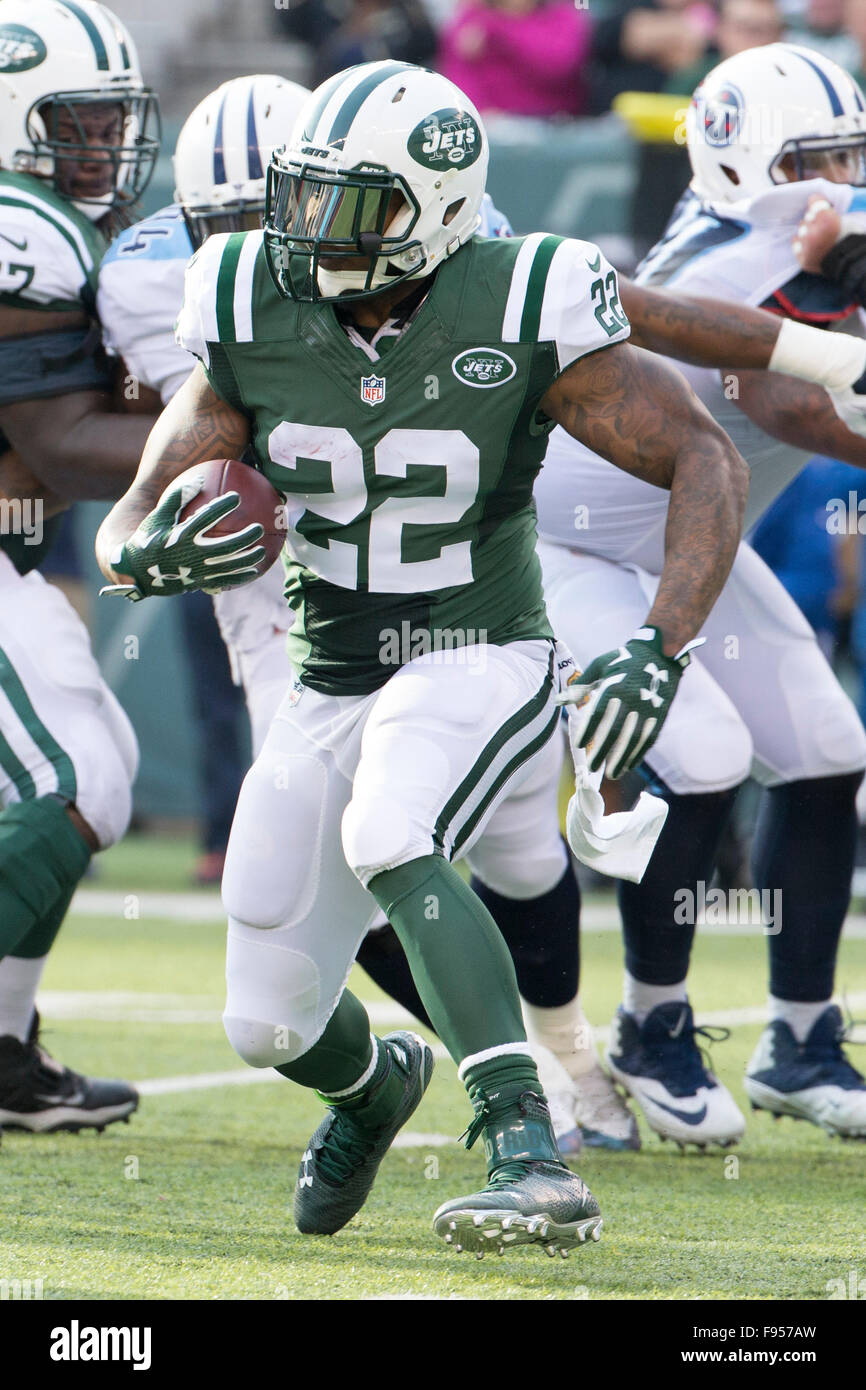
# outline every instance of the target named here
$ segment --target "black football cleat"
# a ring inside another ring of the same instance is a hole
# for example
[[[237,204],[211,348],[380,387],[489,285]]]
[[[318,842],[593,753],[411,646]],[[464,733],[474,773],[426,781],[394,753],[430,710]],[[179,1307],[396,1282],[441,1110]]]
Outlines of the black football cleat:
[[[93,1128],[102,1131],[108,1124],[127,1119],[140,1103],[138,1093],[130,1084],[120,1081],[87,1078],[62,1065],[40,1045],[38,1036],[39,1016],[34,1013],[34,1021],[26,1043],[11,1035],[0,1036],[0,1128],[45,1133]]]

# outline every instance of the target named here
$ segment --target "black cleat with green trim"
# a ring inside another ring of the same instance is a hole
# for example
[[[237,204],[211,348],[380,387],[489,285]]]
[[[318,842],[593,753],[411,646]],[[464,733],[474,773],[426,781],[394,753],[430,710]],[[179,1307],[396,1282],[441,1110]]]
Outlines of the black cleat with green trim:
[[[387,1035],[382,1042],[388,1053],[389,1068],[363,1107],[349,1110],[342,1106],[332,1106],[312,1137],[302,1157],[294,1198],[294,1217],[298,1230],[304,1234],[334,1234],[348,1223],[366,1201],[381,1163],[393,1140],[420,1103],[432,1074],[434,1059],[430,1047],[416,1034],[402,1031]],[[382,1116],[378,1093],[395,1072],[404,1080],[396,1103]]]
[[[138,1091],[123,1081],[94,1079],[79,1075],[50,1056],[40,1044],[38,1035],[39,1017],[34,1014],[34,1022],[26,1043],[11,1035],[0,1036],[0,1124],[4,1129],[44,1133],[66,1130],[73,1131],[89,1128],[104,1129],[108,1124],[127,1119],[139,1104]]]
[[[549,1256],[563,1255],[589,1239],[599,1240],[603,1223],[597,1202],[579,1176],[568,1169],[558,1155],[545,1097],[528,1090],[513,1099],[501,1091],[491,1098],[479,1088],[471,1095],[477,1116],[468,1132],[468,1148],[482,1131],[489,1165],[489,1180],[481,1191],[443,1203],[433,1216],[433,1230],[458,1252],[471,1251],[480,1259],[488,1251],[503,1255],[509,1247],[541,1243]],[[546,1149],[547,1157],[535,1156]]]

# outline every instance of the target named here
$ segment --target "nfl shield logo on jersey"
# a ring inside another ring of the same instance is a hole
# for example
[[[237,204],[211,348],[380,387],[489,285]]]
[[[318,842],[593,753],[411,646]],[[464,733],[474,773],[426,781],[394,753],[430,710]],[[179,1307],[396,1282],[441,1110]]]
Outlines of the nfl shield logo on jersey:
[[[385,398],[386,386],[385,379],[374,376],[361,378],[360,396],[363,402],[372,405],[382,402]]]

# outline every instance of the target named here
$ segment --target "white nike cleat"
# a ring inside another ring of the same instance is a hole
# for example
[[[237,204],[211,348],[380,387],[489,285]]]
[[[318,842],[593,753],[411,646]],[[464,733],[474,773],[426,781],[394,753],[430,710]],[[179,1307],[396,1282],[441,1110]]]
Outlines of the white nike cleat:
[[[591,1069],[572,1082],[575,1100],[575,1116],[582,1132],[584,1147],[603,1148],[617,1150],[639,1150],[640,1142],[636,1120],[611,1080],[597,1062]]]
[[[580,1154],[582,1147],[582,1135],[575,1118],[575,1099],[573,1083],[565,1069],[552,1051],[540,1044],[532,1043],[531,1050],[548,1103],[552,1125],[560,1152],[566,1158]]]
[[[847,1060],[841,1046],[846,1032],[841,1012],[837,1006],[829,1004],[813,1025],[804,1043],[800,1044],[787,1023],[780,1019],[773,1020],[761,1035],[746,1072],[745,1088],[754,1109],[765,1109],[777,1117],[784,1115],[808,1121],[822,1128],[829,1134],[848,1139],[866,1140],[866,1081]]]
[[[711,1036],[695,1026],[691,1006],[685,1001],[669,1001],[654,1008],[641,1025],[620,1006],[613,1024],[607,1058],[613,1077],[636,1099],[651,1127],[664,1139],[671,1139],[682,1147],[692,1142],[702,1149],[711,1144],[726,1147],[739,1141],[745,1131],[745,1119],[730,1093],[705,1066],[694,1035]]]

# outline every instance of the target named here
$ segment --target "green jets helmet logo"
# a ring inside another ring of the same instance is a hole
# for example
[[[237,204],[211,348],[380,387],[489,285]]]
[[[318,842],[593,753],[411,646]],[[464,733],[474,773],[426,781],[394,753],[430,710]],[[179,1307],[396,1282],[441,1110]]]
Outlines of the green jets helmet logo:
[[[489,348],[466,349],[452,361],[452,372],[459,380],[472,387],[489,388],[501,385],[513,378],[517,370],[515,362],[505,353],[497,349]]]
[[[415,161],[427,168],[435,170],[452,165],[469,168],[481,154],[482,140],[480,128],[472,116],[455,108],[444,108],[433,113],[415,127],[408,139],[408,151]]]
[[[35,67],[44,61],[47,55],[46,47],[41,37],[28,27],[16,24],[0,24],[0,73],[10,73],[21,72]]]

